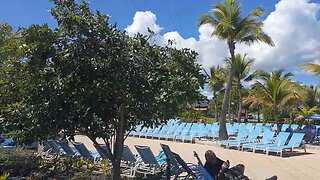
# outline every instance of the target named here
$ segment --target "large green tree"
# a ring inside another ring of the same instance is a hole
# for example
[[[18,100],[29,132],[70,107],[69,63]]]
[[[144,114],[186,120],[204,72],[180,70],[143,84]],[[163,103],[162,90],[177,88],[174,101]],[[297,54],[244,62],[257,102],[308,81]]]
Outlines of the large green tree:
[[[276,123],[278,128],[278,133],[282,127],[279,123],[279,115],[286,107],[294,102],[300,101],[305,98],[304,93],[299,85],[291,80],[292,73],[287,73],[283,74],[284,70],[277,70],[270,73],[264,71],[260,70],[255,73],[257,78],[262,81],[256,81],[253,85],[253,90],[251,94],[243,100],[247,104],[251,104],[251,106],[261,105],[265,107],[268,107],[272,109],[273,117]]]
[[[218,3],[214,5],[214,9],[211,10],[210,14],[205,14],[201,16],[198,21],[198,25],[209,24],[213,26],[213,30],[212,35],[226,41],[229,48],[229,52],[231,57],[231,66],[228,78],[223,102],[220,122],[220,126],[219,133],[220,139],[227,139],[226,122],[226,115],[229,102],[230,90],[231,88],[235,70],[235,51],[237,43],[242,43],[251,44],[260,41],[272,46],[274,45],[270,37],[262,31],[263,23],[258,19],[263,15],[264,9],[260,7],[254,9],[246,15],[242,17],[241,10],[241,5],[234,0],[227,0],[223,3]]]
[[[97,12],[93,13],[89,8],[88,4],[84,2],[76,4],[74,0],[53,0],[55,7],[50,11],[57,22],[58,26],[55,30],[51,30],[46,26],[33,25],[23,30],[23,35],[26,40],[25,45],[26,54],[24,60],[27,64],[29,74],[28,81],[30,88],[23,102],[23,117],[18,120],[5,119],[7,123],[23,129],[33,138],[44,140],[49,136],[53,137],[63,130],[67,136],[73,137],[77,131],[89,137],[95,146],[107,155],[113,165],[113,179],[120,179],[120,164],[126,133],[135,128],[138,123],[150,126],[173,117],[187,103],[191,104],[200,97],[199,87],[203,85],[204,81],[200,65],[196,63],[197,53],[188,49],[178,49],[153,45],[142,35],[130,37],[115,26],[108,23],[108,17]],[[103,139],[107,148],[101,148],[97,141],[97,137]],[[110,137],[114,137],[113,148]]]
[[[249,81],[253,79],[253,74],[250,74],[250,70],[252,65],[255,59],[247,57],[247,54],[243,55],[243,56],[240,54],[236,54],[234,64],[235,67],[234,80],[238,95],[238,109],[237,118],[239,123],[241,119],[242,109],[243,109],[242,96],[242,82],[245,81]],[[230,68],[232,63],[231,58],[227,58],[226,61],[228,65],[229,69]]]
[[[19,118],[21,113],[15,110],[21,105],[22,97],[26,94],[28,87],[27,79],[26,68],[26,64],[23,60],[23,53],[24,55],[23,44],[24,41],[19,32],[20,31],[14,32],[11,26],[6,23],[0,24],[0,125],[5,127],[7,123],[3,120],[9,117],[12,119]]]

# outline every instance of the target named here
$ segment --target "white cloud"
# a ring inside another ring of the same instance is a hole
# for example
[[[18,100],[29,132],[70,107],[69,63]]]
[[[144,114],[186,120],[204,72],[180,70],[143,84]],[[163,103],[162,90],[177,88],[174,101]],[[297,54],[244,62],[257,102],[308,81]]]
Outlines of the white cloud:
[[[155,14],[150,11],[147,11],[143,12],[136,12],[133,18],[133,23],[125,28],[129,35],[133,35],[139,32],[146,35],[150,33],[148,33],[148,28],[154,32],[156,34],[158,34],[163,28],[158,25],[155,23],[156,19],[157,19]]]
[[[256,59],[254,65],[253,70],[258,69],[263,69],[267,71],[271,70],[284,68],[288,71],[294,71],[299,74],[303,73],[299,70],[297,71],[296,67],[303,63],[315,61],[320,56],[320,21],[316,19],[316,14],[320,12],[320,3],[312,3],[308,0],[280,0],[275,6],[275,11],[269,14],[264,21],[264,26],[263,30],[273,39],[276,47],[271,47],[265,44],[259,43],[249,46],[242,44],[237,44],[236,52],[241,53],[248,53],[248,56]],[[125,29],[131,35],[139,32],[147,35],[147,26],[158,35],[152,41],[160,45],[166,44],[168,40],[172,40],[174,45],[178,48],[189,48],[199,53],[198,62],[202,64],[207,70],[214,65],[222,65],[225,57],[229,55],[228,48],[225,42],[214,37],[211,37],[212,29],[211,25],[204,25],[199,27],[198,32],[198,37],[184,38],[176,31],[166,33],[162,35],[161,32],[162,28],[156,22],[156,15],[149,11],[144,12],[136,12],[132,24]]]
[[[209,69],[209,67],[223,63],[224,57],[228,55],[228,50],[227,46],[225,42],[220,40],[215,37],[211,37],[212,27],[209,25],[204,25],[199,28],[199,40],[196,40],[196,38],[188,38],[186,39],[180,35],[178,31],[168,32],[162,35],[159,32],[163,29],[156,22],[156,15],[149,11],[143,12],[136,12],[131,25],[127,26],[126,30],[129,35],[133,35],[137,33],[148,34],[147,29],[148,27],[156,33],[156,36],[150,41],[160,45],[165,45],[170,39],[172,42],[172,44],[178,48],[189,48],[199,53],[198,61],[202,64],[204,68]]]
[[[316,19],[316,15],[320,9],[320,5],[315,3],[311,3],[307,0],[281,0],[275,7],[275,11],[269,14],[264,23],[264,30],[273,40],[275,44],[275,47],[270,47],[264,44],[257,44],[250,47],[243,45],[240,46],[241,52],[248,52],[250,56],[256,58],[255,68],[262,68],[266,70],[284,68],[290,70],[294,70],[294,68],[303,63],[312,61],[317,58],[320,47],[320,38],[319,34],[320,30],[320,22]]]

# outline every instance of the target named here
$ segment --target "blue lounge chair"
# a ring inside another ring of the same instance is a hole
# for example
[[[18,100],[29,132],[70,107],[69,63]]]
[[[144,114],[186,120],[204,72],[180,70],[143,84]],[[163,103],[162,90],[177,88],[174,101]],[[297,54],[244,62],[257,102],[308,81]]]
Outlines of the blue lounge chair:
[[[244,128],[245,130],[247,125],[244,123],[239,123],[239,125],[237,125],[237,133],[241,128],[243,130]]]
[[[100,154],[97,152],[93,152],[89,151],[83,143],[79,142],[74,142],[73,144],[74,146],[78,151],[81,156],[87,159],[91,160],[95,163],[98,162],[99,158],[100,158]]]
[[[274,145],[280,146],[285,145],[286,142],[290,134],[289,132],[280,132],[275,139],[273,143],[261,145],[254,145],[253,150],[254,153],[257,150],[265,150],[270,146],[276,146]]]
[[[247,136],[244,130],[239,130],[239,131],[236,137],[229,137],[228,140],[223,140],[216,142],[221,146],[223,145],[228,146],[228,144],[232,142],[236,142],[244,140],[246,137]]]
[[[141,124],[139,125],[138,125],[134,128],[136,129],[130,130],[132,131],[128,134],[131,136],[135,136],[142,130],[142,126],[144,125]]]
[[[145,127],[138,135],[139,135],[139,138],[145,137],[145,139],[148,134],[152,134],[154,130],[154,128],[152,127],[147,127],[149,128]]]
[[[273,124],[272,128],[272,132],[273,131],[277,132],[278,131],[277,127],[278,127],[277,124]],[[278,132],[278,133],[279,133],[280,132]]]
[[[270,143],[271,139],[272,140],[275,133],[276,132],[274,132],[270,130],[266,131],[264,131],[263,137],[259,142],[258,140],[254,142],[248,143],[243,144],[242,147],[242,151],[244,151],[244,149],[250,149],[254,150],[252,149],[257,145],[265,145],[269,143]]]
[[[141,160],[141,158],[139,157],[134,156],[134,155],[130,149],[127,145],[124,145],[123,149],[122,160],[123,162],[121,166],[126,169],[121,172],[124,172],[129,171],[129,177],[135,177],[137,170],[138,167]]]
[[[135,147],[141,158],[143,163],[140,163],[138,167],[137,172],[143,173],[146,177],[147,174],[155,174],[162,171],[162,167],[161,166],[156,159],[150,148],[151,147],[145,146],[135,145]]]
[[[194,164],[190,163],[186,163],[178,154],[174,153],[173,154],[174,156],[177,161],[181,166],[187,174],[184,178],[185,180],[187,179],[191,179],[202,180],[204,179],[202,173],[200,173],[199,168],[199,166],[197,166]]]
[[[235,130],[238,131],[239,129],[240,123],[233,123],[233,128],[237,129]]]
[[[63,153],[63,151],[59,146],[55,140],[49,139],[51,140],[47,140],[45,143],[45,145],[49,146],[53,152],[57,154],[58,155],[62,155]]]
[[[203,130],[205,130],[205,125],[201,123],[194,123],[192,126],[188,135],[181,136],[177,136],[176,139],[179,139],[183,141],[183,142],[188,141],[190,141],[192,143],[194,142],[195,138],[199,138],[205,136],[206,133],[202,133]]]
[[[265,131],[274,132],[270,126],[264,126],[262,132],[263,130],[263,133],[267,132]]]
[[[189,136],[191,133],[191,132],[193,125],[192,123],[187,123],[186,125],[182,130],[180,134],[176,135],[174,139],[175,141],[180,140],[184,141],[185,137]]]
[[[233,124],[227,123],[226,125],[228,136],[231,136],[237,134],[237,132],[238,132],[242,129],[237,129],[237,127],[232,125]]]
[[[209,131],[207,136],[209,137],[207,138],[215,138],[219,137],[219,124],[218,123],[214,123],[213,122],[212,127]],[[235,124],[234,126],[236,127]]]
[[[154,138],[158,138],[159,140],[160,137],[165,135],[169,129],[169,128],[173,126],[170,125],[163,125],[161,129],[157,132],[154,132],[152,135],[152,140]]]
[[[179,155],[171,151],[171,150],[169,146],[164,144],[160,144],[166,156],[169,160],[171,169],[170,172],[174,177],[174,179],[178,179],[180,177],[183,172],[187,172],[187,176],[185,176],[185,179],[190,176],[194,177],[195,173],[191,170],[191,172],[190,173],[190,168],[189,166],[194,166],[193,164],[189,164],[189,165],[183,161]],[[186,166],[188,167],[180,167],[182,166]],[[178,165],[182,165],[180,166]],[[179,162],[180,160],[180,163]]]
[[[73,157],[79,155],[76,151],[76,149],[69,146],[68,141],[64,140],[60,141],[57,141],[57,143],[62,149],[66,154],[67,155],[71,157]]]
[[[175,123],[175,124],[171,126],[169,125],[168,124],[168,128],[167,128],[163,131],[159,131],[162,133],[157,136],[159,140],[160,139],[166,139],[166,137],[170,134],[174,133],[175,129],[177,129],[179,125],[179,123]]]
[[[188,123],[181,123],[177,128],[171,131],[168,131],[168,132],[165,138],[167,140],[171,139],[174,140],[176,136],[179,136],[182,132],[184,128],[187,124]]]
[[[108,154],[106,153],[108,153],[106,144],[93,144],[96,150],[98,151],[95,151],[99,154],[100,158],[105,159],[110,159],[108,158],[112,155]]]
[[[247,123],[246,128],[246,130],[247,134],[251,133],[255,127],[252,123]]]
[[[163,125],[159,125],[149,130],[144,134],[145,138],[149,138],[148,137],[152,138],[153,136],[153,134],[155,134],[159,132],[161,130],[162,126]]]
[[[294,130],[298,129],[299,125],[297,124],[291,124],[291,126],[290,126],[292,130]]]
[[[288,127],[289,129],[289,124],[282,124],[281,128],[281,132],[285,132]]]
[[[260,132],[259,131],[261,130],[253,130],[249,135],[248,137],[244,139],[240,139],[240,141],[233,141],[229,142],[226,146],[228,148],[233,147],[237,147],[240,151],[241,146],[246,143],[254,142],[257,139]]]
[[[299,148],[302,143],[303,143],[303,139],[305,134],[303,133],[293,133],[293,134],[287,145],[280,145],[268,146],[266,149],[266,153],[268,156],[269,152],[273,152],[280,153],[280,157],[282,157],[283,153],[284,150],[287,149],[291,150],[291,154],[294,148]],[[304,146],[305,151],[306,153],[306,150]]]
[[[263,131],[263,128],[262,124],[256,124],[254,130],[256,130],[260,133],[264,132]]]
[[[198,128],[196,133],[195,135],[194,133],[195,137],[199,138],[204,137],[208,135],[208,123],[207,125],[202,123],[200,124],[198,124]]]

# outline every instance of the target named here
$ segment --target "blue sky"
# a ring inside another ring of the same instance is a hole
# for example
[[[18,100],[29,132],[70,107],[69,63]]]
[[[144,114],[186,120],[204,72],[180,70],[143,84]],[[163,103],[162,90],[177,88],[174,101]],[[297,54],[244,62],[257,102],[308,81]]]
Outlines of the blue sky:
[[[206,13],[212,8],[212,4],[221,1],[215,0],[110,0],[90,0],[90,7],[94,10],[98,10],[103,13],[111,16],[110,21],[117,24],[119,28],[127,30],[129,34],[133,34],[137,32],[146,33],[147,26],[159,35],[154,39],[157,44],[163,44],[169,39],[174,40],[179,48],[187,47],[196,50],[199,54],[199,62],[207,69],[211,66],[223,63],[223,58],[228,55],[227,47],[224,42],[214,37],[209,37],[212,27],[208,26],[203,26],[199,28],[196,23],[198,18],[201,14]],[[296,68],[300,64],[308,62],[316,62],[320,57],[320,0],[239,0],[242,4],[244,14],[256,6],[263,6],[266,10],[262,19],[265,24],[264,30],[272,37],[276,45],[272,48],[262,44],[256,44],[249,47],[245,45],[238,45],[236,50],[240,53],[248,53],[248,56],[256,59],[253,69],[264,69],[268,71],[282,68],[295,73],[295,79],[306,84],[320,84],[320,78],[306,73],[303,70]],[[56,23],[48,11],[53,5],[53,4],[45,0],[0,0],[0,22],[7,22],[16,28],[20,26],[25,27],[35,23],[40,24],[47,23],[51,27],[55,27]]]
[[[176,30],[185,37],[194,37],[197,32],[197,19],[200,15],[209,11],[214,2],[220,2],[217,0],[169,0],[90,0],[90,7],[95,10],[98,10],[103,13],[111,15],[111,22],[116,22],[120,28],[124,29],[127,26],[132,23],[132,19],[136,11],[151,11],[157,15],[157,23],[164,27],[164,32]],[[23,26],[24,27],[34,23],[42,24],[46,23],[53,27],[57,26],[55,22],[48,11],[54,5],[47,0],[0,0],[0,22],[6,21],[15,27]],[[274,5],[279,0],[244,0],[240,1],[243,5],[244,13],[257,6],[263,6],[266,10],[265,16],[269,13],[274,10]]]

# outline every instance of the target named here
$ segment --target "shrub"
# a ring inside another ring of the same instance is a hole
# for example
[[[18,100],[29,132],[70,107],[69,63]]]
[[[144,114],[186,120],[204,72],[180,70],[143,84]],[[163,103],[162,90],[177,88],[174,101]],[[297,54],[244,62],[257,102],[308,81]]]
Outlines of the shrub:
[[[7,172],[10,173],[10,177],[22,176],[26,176],[30,174],[32,171],[37,170],[39,166],[39,162],[37,157],[35,153],[32,151],[19,148],[12,149],[0,148],[0,175],[1,175]]]

